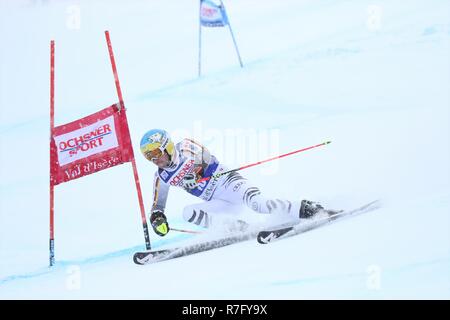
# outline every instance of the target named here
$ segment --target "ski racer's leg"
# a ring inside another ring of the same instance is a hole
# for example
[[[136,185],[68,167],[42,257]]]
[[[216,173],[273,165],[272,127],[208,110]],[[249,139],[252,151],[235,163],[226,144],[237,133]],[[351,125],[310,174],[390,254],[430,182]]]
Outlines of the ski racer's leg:
[[[220,199],[213,200],[186,206],[183,210],[183,218],[188,222],[207,228],[219,228],[224,225],[229,226],[237,221],[238,221],[238,215],[242,212],[242,207]]]
[[[212,199],[221,199],[236,204],[245,205],[256,212],[265,214],[279,212],[286,213],[291,215],[296,218],[299,218],[301,203],[300,201],[292,201],[267,197],[263,195],[259,188],[252,183],[247,179],[243,177],[237,172],[234,172],[222,177],[219,185]]]

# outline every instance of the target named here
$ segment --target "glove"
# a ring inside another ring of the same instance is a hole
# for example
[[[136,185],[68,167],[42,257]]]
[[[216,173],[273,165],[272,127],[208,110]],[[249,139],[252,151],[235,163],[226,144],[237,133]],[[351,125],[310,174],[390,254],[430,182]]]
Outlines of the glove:
[[[193,173],[189,173],[184,176],[182,182],[183,187],[185,190],[189,190],[194,189],[198,187],[198,183],[196,181],[196,175]]]
[[[150,217],[150,222],[154,232],[160,236],[164,236],[170,231],[167,219],[163,212],[159,210],[154,210],[156,211],[153,211]]]

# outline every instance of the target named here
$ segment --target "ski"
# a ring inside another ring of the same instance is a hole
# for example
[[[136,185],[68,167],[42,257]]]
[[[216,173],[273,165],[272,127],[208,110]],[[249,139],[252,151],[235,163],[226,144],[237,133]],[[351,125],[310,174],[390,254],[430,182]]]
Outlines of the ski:
[[[133,257],[134,264],[143,265],[151,264],[177,258],[226,246],[256,238],[259,243],[268,243],[278,239],[283,238],[308,231],[329,223],[334,220],[375,209],[378,201],[374,201],[363,206],[353,210],[347,211],[342,211],[324,210],[328,217],[321,219],[313,220],[294,224],[286,223],[279,225],[266,231],[257,230],[234,234],[225,237],[173,248],[157,250],[144,251],[136,252]]]
[[[168,260],[214,249],[230,245],[236,243],[256,238],[259,231],[255,230],[250,232],[235,234],[222,238],[210,240],[181,247],[159,250],[136,252],[133,257],[134,262],[139,265],[145,265]]]
[[[307,220],[303,222],[296,223],[289,226],[283,225],[267,230],[260,231],[256,238],[259,244],[266,244],[306,232],[323,226],[344,218],[371,211],[380,208],[380,200],[375,200],[355,209],[344,211],[328,211],[326,217],[315,219]]]

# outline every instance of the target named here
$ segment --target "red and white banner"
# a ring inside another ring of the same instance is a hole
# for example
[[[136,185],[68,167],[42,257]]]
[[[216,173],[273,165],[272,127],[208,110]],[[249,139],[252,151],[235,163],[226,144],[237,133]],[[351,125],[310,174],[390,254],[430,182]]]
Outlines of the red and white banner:
[[[59,184],[83,177],[102,170],[107,169],[126,162],[131,162],[135,181],[144,233],[146,249],[150,251],[151,247],[143,199],[126,116],[126,110],[124,104],[111,42],[109,32],[105,30],[105,35],[119,102],[91,115],[54,128],[54,116],[55,108],[54,104],[55,86],[55,43],[53,39],[50,43],[50,179],[49,198],[50,202],[49,245],[49,258],[50,266],[55,265],[55,232],[54,187]]]
[[[109,107],[81,119],[54,128],[50,144],[51,154],[51,174],[50,181],[51,185],[56,185],[94,173],[133,160],[133,153],[126,115],[125,109],[119,110],[117,105],[113,105]]]
[[[222,27],[228,25],[228,18],[224,7],[213,2],[208,0],[201,0],[200,7],[200,21],[202,26],[209,27]]]

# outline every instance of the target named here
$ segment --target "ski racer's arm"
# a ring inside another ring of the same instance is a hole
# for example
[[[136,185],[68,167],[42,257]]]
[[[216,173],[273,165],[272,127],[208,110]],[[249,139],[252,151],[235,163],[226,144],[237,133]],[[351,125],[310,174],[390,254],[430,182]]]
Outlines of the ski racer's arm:
[[[166,204],[169,190],[169,185],[162,181],[159,176],[157,171],[154,178],[153,195],[153,202],[150,217],[150,222],[155,233],[161,236],[164,236],[170,231],[166,216],[164,214]]]
[[[195,170],[196,175],[201,177],[203,173],[205,168],[211,163],[212,157],[208,149],[199,143],[191,139],[184,139],[181,145],[180,150],[182,154],[186,157],[194,159],[195,166]]]

